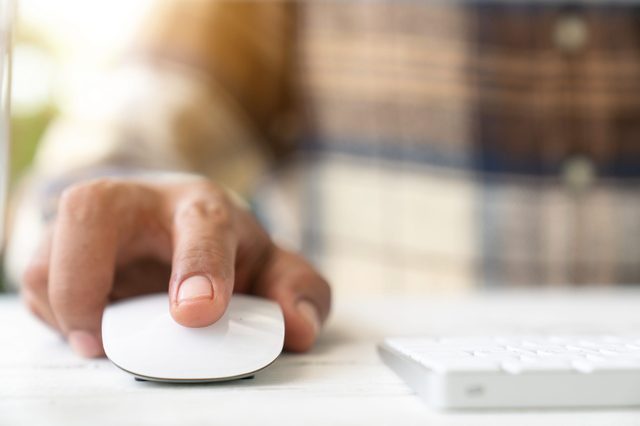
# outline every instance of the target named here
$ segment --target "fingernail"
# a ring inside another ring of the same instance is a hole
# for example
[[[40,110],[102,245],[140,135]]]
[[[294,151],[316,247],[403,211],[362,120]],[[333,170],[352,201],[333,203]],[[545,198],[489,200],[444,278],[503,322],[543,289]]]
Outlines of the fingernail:
[[[98,339],[91,333],[84,331],[73,331],[68,334],[68,341],[73,350],[78,354],[86,358],[94,358],[102,356],[103,352],[103,349]]]
[[[297,303],[297,308],[301,315],[312,325],[315,336],[319,333],[321,326],[321,322],[319,314],[317,309],[315,305],[307,300],[302,300]]]
[[[178,295],[178,303],[194,301],[200,299],[211,299],[213,296],[213,289],[211,281],[207,278],[203,276],[192,276],[183,281],[179,288]]]

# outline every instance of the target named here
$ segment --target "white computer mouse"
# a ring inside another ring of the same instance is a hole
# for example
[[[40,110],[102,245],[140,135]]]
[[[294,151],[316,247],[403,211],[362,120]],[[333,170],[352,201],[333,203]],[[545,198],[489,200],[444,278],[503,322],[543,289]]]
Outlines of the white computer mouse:
[[[282,351],[284,342],[284,318],[279,305],[265,299],[244,295],[234,295],[224,316],[214,324],[204,328],[190,328],[182,326],[175,322],[169,312],[167,294],[155,294],[130,299],[110,305],[105,311],[102,323],[103,342],[106,355],[116,366],[140,379],[167,382],[208,382],[234,380],[251,376],[270,365]]]

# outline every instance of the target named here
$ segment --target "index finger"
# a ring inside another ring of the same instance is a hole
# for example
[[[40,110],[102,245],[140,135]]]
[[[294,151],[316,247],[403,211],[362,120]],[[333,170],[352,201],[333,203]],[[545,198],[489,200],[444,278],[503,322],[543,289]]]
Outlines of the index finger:
[[[234,216],[233,207],[223,192],[212,186],[205,185],[177,201],[172,215],[174,231],[174,250],[172,278],[169,291],[171,314],[178,323],[190,327],[202,327],[212,324],[220,318],[226,310],[234,289],[237,240],[234,230]]]

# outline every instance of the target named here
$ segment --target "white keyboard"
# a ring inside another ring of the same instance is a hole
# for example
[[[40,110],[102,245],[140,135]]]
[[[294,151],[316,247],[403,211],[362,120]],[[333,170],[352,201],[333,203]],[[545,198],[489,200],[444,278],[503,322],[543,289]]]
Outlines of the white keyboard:
[[[467,408],[565,407],[596,406],[627,406],[640,405],[640,335],[563,335],[551,336],[533,335],[527,336],[448,337],[414,337],[388,338],[379,347],[381,358],[398,374],[431,406],[444,409]]]

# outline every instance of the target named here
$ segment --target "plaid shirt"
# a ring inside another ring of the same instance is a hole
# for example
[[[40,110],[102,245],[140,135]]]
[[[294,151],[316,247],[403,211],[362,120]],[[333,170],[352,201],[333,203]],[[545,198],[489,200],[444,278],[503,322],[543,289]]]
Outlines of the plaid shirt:
[[[113,72],[97,98],[110,106],[95,114],[91,103],[71,110],[49,131],[34,170],[37,178],[48,182],[106,164],[199,172],[252,196],[258,214],[280,242],[303,248],[329,276],[337,288],[353,290],[457,290],[479,285],[534,285],[640,283],[640,4],[593,2],[462,2],[394,1],[221,2],[200,0],[160,1],[120,69]]]

